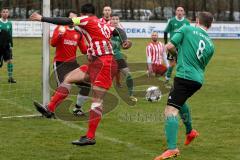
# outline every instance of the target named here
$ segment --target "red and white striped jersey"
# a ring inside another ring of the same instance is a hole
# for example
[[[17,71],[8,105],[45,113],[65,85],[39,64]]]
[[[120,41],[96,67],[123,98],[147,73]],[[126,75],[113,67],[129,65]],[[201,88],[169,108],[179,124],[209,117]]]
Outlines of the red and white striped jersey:
[[[112,55],[113,53],[112,45],[111,44],[111,38],[114,28],[109,25],[105,24],[107,23],[103,23],[95,16],[80,16],[82,17],[73,18],[73,20],[74,24],[79,26],[81,29],[81,30],[85,37],[88,44],[88,54],[93,56]]]
[[[146,49],[147,63],[152,64],[165,64],[167,67],[169,63],[168,63],[165,47],[163,43],[159,42],[151,42],[147,45]]]
[[[104,17],[103,17],[99,19],[101,22],[106,24],[111,25],[111,17],[110,20],[107,21]],[[120,22],[118,25],[119,28],[124,29],[124,28]]]
[[[111,23],[111,18],[108,20],[107,20],[103,17],[99,19],[100,21],[100,22],[110,25]]]

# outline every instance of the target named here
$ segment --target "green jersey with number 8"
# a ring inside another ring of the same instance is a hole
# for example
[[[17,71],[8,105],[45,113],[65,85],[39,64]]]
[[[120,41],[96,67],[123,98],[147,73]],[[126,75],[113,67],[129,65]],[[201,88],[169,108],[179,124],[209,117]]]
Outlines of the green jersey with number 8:
[[[174,46],[178,48],[177,67],[176,71],[177,69],[176,77],[179,77],[185,79],[196,81],[202,84],[204,80],[204,74],[205,68],[210,60],[214,52],[214,45],[212,41],[209,37],[205,30],[203,28],[191,26],[184,26],[178,30],[173,37],[172,36],[171,42]]]

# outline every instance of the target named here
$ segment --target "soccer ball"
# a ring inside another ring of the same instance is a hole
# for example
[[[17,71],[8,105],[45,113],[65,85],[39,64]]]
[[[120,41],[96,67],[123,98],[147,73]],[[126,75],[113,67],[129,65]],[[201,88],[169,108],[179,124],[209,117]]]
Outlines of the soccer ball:
[[[159,87],[155,86],[153,86],[149,87],[146,91],[146,95],[145,96],[146,100],[151,102],[158,101],[161,99],[162,95],[161,91],[160,91]]]

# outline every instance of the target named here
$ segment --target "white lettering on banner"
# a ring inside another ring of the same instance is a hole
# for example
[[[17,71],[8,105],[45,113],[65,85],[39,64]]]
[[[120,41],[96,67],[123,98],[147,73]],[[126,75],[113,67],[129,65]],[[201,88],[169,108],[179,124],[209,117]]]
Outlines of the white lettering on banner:
[[[153,31],[158,32],[160,38],[163,38],[163,33],[165,28],[168,22],[164,23],[160,22],[159,23],[155,22],[121,22],[121,24],[126,32],[128,37],[131,38],[150,38]],[[212,38],[221,39],[240,39],[240,24],[230,24],[218,23],[214,23],[208,32],[210,37]],[[13,36],[16,37],[41,37],[42,35],[42,23],[38,22],[24,21],[13,21]],[[55,27],[55,25],[50,25],[51,35]],[[194,25],[196,24],[192,24],[190,25]]]

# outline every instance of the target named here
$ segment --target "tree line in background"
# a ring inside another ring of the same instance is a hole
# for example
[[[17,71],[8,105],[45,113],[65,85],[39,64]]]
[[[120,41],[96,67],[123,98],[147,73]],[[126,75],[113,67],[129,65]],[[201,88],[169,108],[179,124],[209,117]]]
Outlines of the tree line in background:
[[[177,6],[183,6],[185,10],[187,18],[194,21],[196,17],[196,14],[200,11],[209,11],[213,13],[217,21],[240,21],[240,0],[213,0],[209,1],[205,0],[51,0],[51,12],[52,16],[64,16],[67,11],[71,9],[75,10],[80,13],[80,8],[82,4],[87,3],[93,3],[96,7],[96,12],[97,16],[102,17],[102,10],[105,5],[111,6],[115,14],[119,14],[120,18],[124,20],[140,20],[144,21],[153,20],[165,20],[175,15],[174,11]],[[0,7],[6,7],[10,9],[11,14],[11,18],[18,19],[27,19],[31,13],[37,11],[41,13],[42,7],[42,0],[0,0]]]

